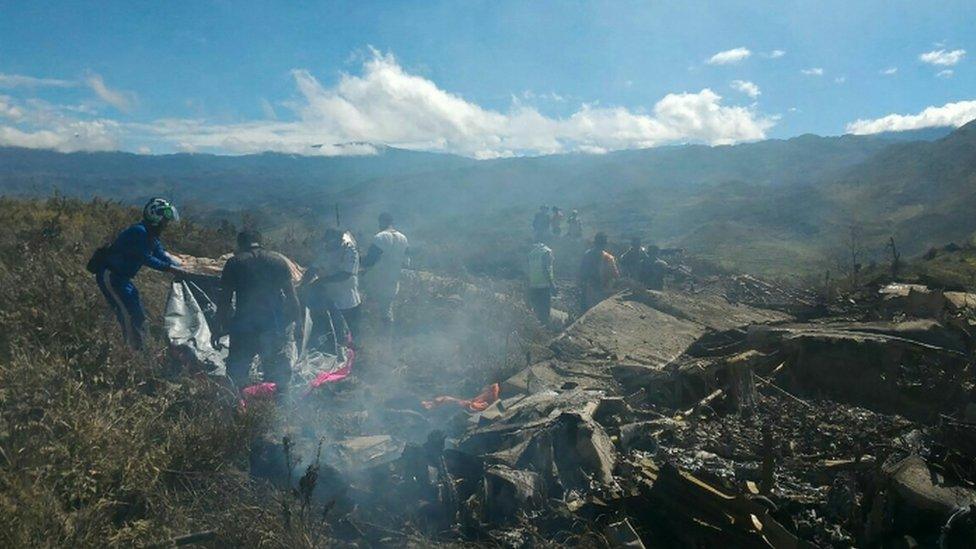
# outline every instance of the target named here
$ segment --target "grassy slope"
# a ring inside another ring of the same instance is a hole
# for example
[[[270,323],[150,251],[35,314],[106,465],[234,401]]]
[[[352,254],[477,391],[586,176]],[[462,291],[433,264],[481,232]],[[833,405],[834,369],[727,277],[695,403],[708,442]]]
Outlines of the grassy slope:
[[[151,352],[133,353],[120,344],[118,330],[84,264],[92,246],[134,218],[134,212],[114,204],[53,199],[43,202],[0,201],[0,338],[0,547],[62,546],[127,546],[165,540],[189,532],[216,529],[222,545],[297,544],[314,535],[305,529],[281,529],[280,506],[267,488],[249,479],[242,471],[247,463],[249,434],[257,431],[264,418],[261,413],[237,414],[234,400],[214,383],[186,378],[175,384],[161,377],[162,356]],[[227,235],[183,225],[166,236],[171,246],[201,255],[227,249]],[[141,274],[138,280],[152,317],[149,325],[157,327],[167,280],[158,274]],[[151,332],[150,349],[164,349],[158,332]]]

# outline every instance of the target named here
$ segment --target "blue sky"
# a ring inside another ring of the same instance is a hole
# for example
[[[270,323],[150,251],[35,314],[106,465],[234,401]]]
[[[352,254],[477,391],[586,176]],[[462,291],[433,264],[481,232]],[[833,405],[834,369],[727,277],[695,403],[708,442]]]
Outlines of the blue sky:
[[[115,149],[159,153],[187,150],[238,154],[270,149],[307,154],[356,154],[370,151],[365,142],[486,157],[580,151],[591,152],[685,142],[720,144],[813,133],[834,135],[962,123],[976,116],[976,43],[976,2],[933,1],[551,2],[498,1],[408,2],[0,2],[0,144],[64,149]]]

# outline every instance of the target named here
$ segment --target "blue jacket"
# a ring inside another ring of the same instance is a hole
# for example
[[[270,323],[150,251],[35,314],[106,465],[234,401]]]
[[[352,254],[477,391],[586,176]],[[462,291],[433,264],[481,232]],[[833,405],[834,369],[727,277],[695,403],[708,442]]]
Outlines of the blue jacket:
[[[144,223],[140,222],[129,227],[121,232],[111,246],[106,262],[106,266],[111,272],[120,277],[131,278],[135,276],[143,265],[159,271],[165,271],[175,263],[165,252],[160,240],[150,232]]]

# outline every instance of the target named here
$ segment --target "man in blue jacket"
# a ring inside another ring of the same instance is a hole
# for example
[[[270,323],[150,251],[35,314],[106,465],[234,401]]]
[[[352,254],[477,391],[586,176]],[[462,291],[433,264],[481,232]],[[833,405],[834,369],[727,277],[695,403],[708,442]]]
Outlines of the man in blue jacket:
[[[161,233],[171,221],[177,221],[179,217],[177,210],[165,199],[153,198],[143,208],[143,220],[122,231],[105,251],[97,267],[95,276],[98,286],[115,312],[127,343],[136,350],[142,347],[145,316],[138,290],[131,280],[144,265],[156,270],[171,273],[178,277],[184,277],[186,272],[177,266],[177,261],[166,253],[159,239]]]

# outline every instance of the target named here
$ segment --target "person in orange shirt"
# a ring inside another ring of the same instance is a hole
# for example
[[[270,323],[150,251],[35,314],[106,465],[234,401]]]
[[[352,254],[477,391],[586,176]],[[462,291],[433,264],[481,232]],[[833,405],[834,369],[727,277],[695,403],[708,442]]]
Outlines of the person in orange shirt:
[[[582,309],[584,312],[609,296],[613,289],[614,283],[620,276],[615,257],[606,249],[608,241],[606,233],[600,232],[594,235],[593,246],[584,253],[581,263],[579,277],[579,284]]]

